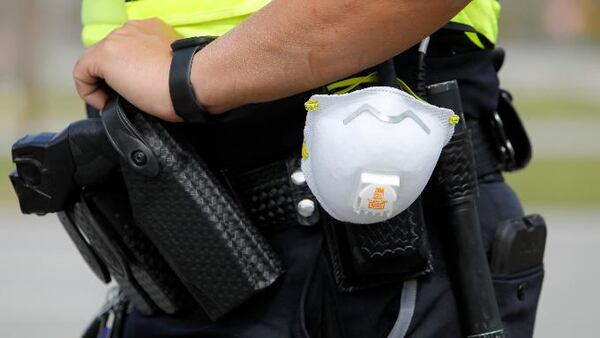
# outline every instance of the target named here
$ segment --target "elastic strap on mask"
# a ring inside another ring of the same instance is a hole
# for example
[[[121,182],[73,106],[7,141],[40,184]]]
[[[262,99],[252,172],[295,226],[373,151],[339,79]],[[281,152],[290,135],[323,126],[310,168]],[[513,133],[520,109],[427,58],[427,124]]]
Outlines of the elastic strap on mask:
[[[354,77],[335,82],[326,86],[326,89],[330,94],[335,95],[345,94],[350,92],[355,89],[359,86],[365,84],[377,84],[379,80],[376,71],[365,76]],[[396,78],[398,84],[400,89],[406,92],[418,100],[424,102],[424,100],[415,93],[402,79]]]
[[[365,76],[354,77],[335,82],[326,86],[327,91],[331,94],[335,95],[348,93],[360,85],[365,84],[373,84],[378,82],[377,72],[373,72]]]

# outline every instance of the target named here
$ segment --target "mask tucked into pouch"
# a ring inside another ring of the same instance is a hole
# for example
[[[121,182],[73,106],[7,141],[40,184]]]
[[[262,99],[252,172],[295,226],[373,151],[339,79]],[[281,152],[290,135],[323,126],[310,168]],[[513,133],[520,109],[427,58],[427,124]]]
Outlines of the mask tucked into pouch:
[[[361,224],[370,224],[390,219],[408,208],[422,192],[434,169],[442,149],[452,137],[458,118],[451,110],[436,107],[421,101],[398,89],[390,87],[370,87],[347,94],[337,95],[313,95],[306,105],[308,111],[304,133],[305,144],[303,150],[302,169],[309,187],[321,205],[331,216],[340,221]]]

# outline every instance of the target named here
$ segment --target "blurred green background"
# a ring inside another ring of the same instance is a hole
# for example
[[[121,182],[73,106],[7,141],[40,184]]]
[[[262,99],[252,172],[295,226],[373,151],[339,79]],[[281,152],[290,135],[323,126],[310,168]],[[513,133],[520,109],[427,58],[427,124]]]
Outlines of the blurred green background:
[[[507,49],[507,61],[500,74],[502,85],[513,93],[516,105],[529,130],[534,146],[534,160],[526,171],[505,175],[523,199],[526,205],[600,205],[600,137],[596,129],[600,124],[600,63],[598,43],[600,32],[598,0],[582,0],[520,1],[503,1],[500,46]],[[12,141],[28,132],[61,130],[67,123],[83,117],[83,106],[73,89],[71,82],[71,69],[82,49],[79,40],[79,8],[77,0],[35,0],[3,1],[0,16],[0,44],[4,46],[0,62],[0,173],[8,173],[11,169],[9,151]],[[0,182],[0,205],[14,207],[16,201],[7,181],[3,178]]]

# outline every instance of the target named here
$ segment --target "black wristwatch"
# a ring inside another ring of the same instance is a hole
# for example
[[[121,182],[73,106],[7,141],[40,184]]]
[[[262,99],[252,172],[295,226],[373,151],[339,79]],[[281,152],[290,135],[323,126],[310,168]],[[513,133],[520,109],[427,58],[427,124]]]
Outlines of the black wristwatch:
[[[198,102],[190,79],[193,58],[195,54],[211,42],[216,37],[194,37],[177,40],[170,45],[173,52],[173,56],[170,68],[169,79],[169,86],[170,94],[175,113],[181,117],[185,122],[204,123],[211,121],[214,117]]]

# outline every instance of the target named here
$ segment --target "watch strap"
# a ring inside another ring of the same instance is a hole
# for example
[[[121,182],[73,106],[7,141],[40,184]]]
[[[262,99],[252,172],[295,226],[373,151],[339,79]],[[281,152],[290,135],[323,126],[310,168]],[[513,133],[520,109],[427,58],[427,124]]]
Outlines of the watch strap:
[[[202,37],[195,37],[193,38],[181,39],[172,43],[173,56],[170,68],[169,79],[169,86],[170,94],[175,113],[181,117],[185,122],[206,123],[214,118],[197,100],[191,81],[191,71],[194,55],[209,43],[214,38]]]

